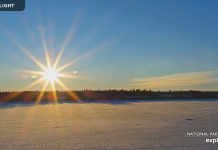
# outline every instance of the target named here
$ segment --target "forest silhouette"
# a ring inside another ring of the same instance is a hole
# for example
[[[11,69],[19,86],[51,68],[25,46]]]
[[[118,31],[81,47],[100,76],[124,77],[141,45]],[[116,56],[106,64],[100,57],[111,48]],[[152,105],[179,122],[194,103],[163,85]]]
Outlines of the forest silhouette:
[[[218,92],[216,91],[197,91],[193,90],[183,91],[155,91],[143,89],[143,90],[138,89],[124,90],[125,89],[118,90],[114,89],[104,90],[95,90],[86,89],[82,90],[62,91],[55,90],[57,91],[43,91],[44,92],[42,97],[41,97],[40,101],[54,101],[54,92],[56,96],[58,101],[65,100],[74,101],[83,100],[81,101],[98,100],[127,100],[131,99],[132,100],[137,99],[135,100],[152,99],[181,99],[202,98],[218,98]],[[37,91],[4,91],[0,92],[0,102],[31,102],[36,101],[42,91],[36,90]],[[76,95],[77,96],[72,96],[72,95]]]

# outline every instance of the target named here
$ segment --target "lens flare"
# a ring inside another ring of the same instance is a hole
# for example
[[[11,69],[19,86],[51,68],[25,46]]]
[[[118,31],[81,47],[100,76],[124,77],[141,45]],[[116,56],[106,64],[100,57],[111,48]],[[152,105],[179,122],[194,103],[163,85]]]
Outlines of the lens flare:
[[[47,69],[44,73],[44,78],[48,81],[53,82],[57,79],[58,75],[58,73],[54,68],[51,68]]]

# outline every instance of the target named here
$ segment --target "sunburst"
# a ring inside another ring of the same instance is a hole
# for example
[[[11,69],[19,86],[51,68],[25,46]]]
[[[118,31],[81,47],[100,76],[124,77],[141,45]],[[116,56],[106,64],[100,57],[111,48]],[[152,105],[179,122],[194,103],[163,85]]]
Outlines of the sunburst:
[[[41,82],[41,81],[45,81],[44,85],[36,101],[36,103],[40,102],[46,89],[48,84],[50,83],[51,84],[54,100],[56,102],[58,102],[58,98],[56,93],[55,84],[56,83],[57,83],[65,90],[76,100],[80,101],[79,97],[74,93],[70,91],[69,92],[69,88],[61,82],[58,78],[62,77],[67,78],[74,78],[78,77],[74,75],[65,74],[61,74],[60,71],[68,67],[75,62],[77,62],[75,60],[71,62],[70,61],[70,65],[67,65],[67,64],[59,68],[57,68],[57,66],[60,60],[64,50],[69,40],[68,37],[66,38],[61,50],[60,51],[55,62],[52,67],[48,51],[47,44],[45,37],[45,32],[43,27],[41,30],[41,36],[46,59],[47,63],[47,68],[45,65],[41,64],[39,60],[35,58],[32,54],[19,43],[17,41],[15,42],[23,52],[29,56],[42,70],[42,71],[25,70],[26,73],[33,74],[41,75],[42,77],[33,83],[35,83],[34,85]]]
[[[27,48],[26,48],[19,42],[8,32],[3,31],[16,46],[23,52],[33,61],[43,70],[41,71],[29,70],[25,70],[25,72],[29,74],[39,75],[42,77],[40,78],[29,85],[22,89],[23,91],[28,89],[32,87],[41,82],[45,82],[38,97],[36,101],[36,104],[40,102],[47,87],[50,82],[52,88],[54,100],[56,102],[58,102],[58,98],[56,92],[55,83],[59,84],[62,88],[70,94],[75,100],[80,101],[79,97],[73,92],[69,90],[69,88],[63,83],[58,79],[61,78],[71,78],[75,79],[76,78],[81,78],[79,77],[74,75],[66,74],[61,73],[61,71],[72,65],[78,61],[87,57],[109,46],[117,40],[116,38],[112,40],[104,42],[92,49],[86,53],[66,64],[58,68],[57,67],[60,60],[66,47],[72,38],[73,36],[79,20],[75,20],[68,33],[66,37],[58,55],[52,66],[51,63],[49,55],[45,33],[45,28],[41,27],[40,32],[44,51],[47,64],[48,65],[43,65],[40,61],[31,54]],[[19,95],[21,92],[19,93],[14,93],[6,97],[1,100],[2,102],[7,101]]]

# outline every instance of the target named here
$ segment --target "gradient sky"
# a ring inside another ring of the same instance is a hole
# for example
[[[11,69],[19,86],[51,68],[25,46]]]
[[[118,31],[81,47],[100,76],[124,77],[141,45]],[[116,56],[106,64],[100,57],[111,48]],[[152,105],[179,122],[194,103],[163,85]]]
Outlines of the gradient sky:
[[[46,65],[45,55],[40,34],[40,29],[44,31],[48,45],[48,49],[52,62],[54,62],[67,35],[71,31],[75,31],[67,46],[61,58],[58,66],[61,66],[100,46],[99,50],[84,58],[62,71],[67,74],[76,74],[80,79],[60,79],[70,90],[123,88],[126,89],[136,88],[158,90],[188,90],[192,89],[205,90],[218,90],[218,77],[217,73],[218,65],[218,1],[212,0],[137,0],[61,0],[26,0],[26,7],[24,11],[20,12],[0,12],[1,21],[0,26],[0,90],[21,90],[28,85],[37,80],[38,76],[27,74],[20,70],[35,70],[42,71],[41,68],[24,53],[19,48],[13,41],[16,40],[21,44],[44,65]],[[41,90],[44,82],[41,83],[26,90]],[[56,89],[63,90],[60,86],[56,85]]]

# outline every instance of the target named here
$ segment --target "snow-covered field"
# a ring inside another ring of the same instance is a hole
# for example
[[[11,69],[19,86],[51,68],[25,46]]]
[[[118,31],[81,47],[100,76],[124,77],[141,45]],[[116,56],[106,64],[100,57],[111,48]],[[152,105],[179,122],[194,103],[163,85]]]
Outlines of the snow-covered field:
[[[31,104],[4,104],[0,105],[0,149],[88,149],[191,149],[218,149],[218,143],[207,143],[205,138],[214,138],[218,137],[187,137],[187,132],[218,132],[218,101],[204,101],[166,101],[162,102],[142,101],[122,101],[98,103],[73,103],[47,104],[46,103],[35,106]]]

